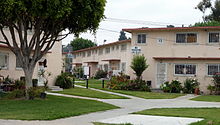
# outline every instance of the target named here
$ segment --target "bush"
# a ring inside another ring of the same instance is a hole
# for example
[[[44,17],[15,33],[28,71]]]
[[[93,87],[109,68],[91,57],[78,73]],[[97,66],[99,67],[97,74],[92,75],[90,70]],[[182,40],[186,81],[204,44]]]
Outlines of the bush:
[[[10,99],[23,98],[25,97],[25,90],[23,89],[16,89],[12,91],[8,94],[7,94],[6,98]]]
[[[142,91],[150,91],[150,88],[147,86],[145,81],[140,79],[133,80],[129,80],[128,76],[126,75],[121,74],[120,76],[113,76],[110,81],[110,82],[107,83],[107,88],[113,89],[116,90],[127,90]]]
[[[167,82],[166,82],[161,85],[161,89],[165,92],[174,93],[180,93],[182,91],[182,87],[180,82],[177,80],[172,80],[172,82],[171,83]]]
[[[79,78],[83,78],[84,74],[83,68],[81,67],[76,68],[76,67],[72,70],[74,70],[73,76]]]
[[[72,79],[69,75],[68,73],[60,73],[62,74],[58,76],[55,83],[56,86],[59,86],[64,89],[67,89],[72,87]]]
[[[31,100],[33,100],[35,98],[40,98],[41,93],[42,93],[46,90],[42,87],[31,87],[27,90],[28,92],[30,101]]]
[[[213,76],[214,90],[215,94],[218,95],[220,94],[220,74],[218,73],[214,75]]]
[[[183,92],[186,93],[187,93],[191,94],[195,92],[195,89],[199,87],[199,83],[197,79],[195,79],[187,78],[184,82]]]
[[[17,80],[15,80],[15,87],[14,85],[15,89],[20,89],[24,90],[25,88],[25,81]]]
[[[102,70],[98,70],[95,75],[95,79],[106,78],[108,73],[106,71]]]

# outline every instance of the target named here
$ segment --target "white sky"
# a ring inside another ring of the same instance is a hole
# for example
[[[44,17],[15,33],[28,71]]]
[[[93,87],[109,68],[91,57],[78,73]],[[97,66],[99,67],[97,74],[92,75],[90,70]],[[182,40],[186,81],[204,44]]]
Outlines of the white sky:
[[[185,26],[190,25],[188,24],[193,24],[196,22],[202,21],[202,13],[198,10],[194,8],[198,5],[197,4],[202,0],[107,0],[107,3],[105,9],[105,16],[108,18],[125,19],[132,20],[145,21],[147,22],[143,24],[121,23],[110,21],[103,21],[100,23],[99,30],[97,30],[96,37],[96,42],[100,45],[101,43],[102,45],[104,40],[107,40],[106,44],[107,43],[118,41],[119,36],[120,34],[119,32],[124,28],[129,28],[152,27],[165,27],[166,25],[173,24],[179,24],[174,26],[181,26],[181,24],[185,24]],[[93,35],[89,33],[84,33],[79,36],[94,41],[95,39],[94,35]],[[74,35],[70,35],[61,42],[65,45],[68,44],[74,37]],[[149,21],[156,22],[162,22],[167,23],[163,26],[155,25],[149,25]],[[112,32],[100,29],[105,29],[115,31],[117,32]],[[126,37],[130,37],[130,33],[126,33]]]

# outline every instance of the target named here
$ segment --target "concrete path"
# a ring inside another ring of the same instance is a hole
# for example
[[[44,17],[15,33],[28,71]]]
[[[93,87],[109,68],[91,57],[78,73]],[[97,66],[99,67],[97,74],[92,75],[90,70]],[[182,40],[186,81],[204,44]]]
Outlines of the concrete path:
[[[181,97],[173,99],[144,99],[131,96],[130,95],[129,98],[131,99],[97,99],[84,97],[74,96],[59,94],[47,93],[49,94],[53,94],[53,95],[69,97],[78,98],[89,99],[96,100],[115,105],[121,108],[117,109],[99,112],[92,113],[78,116],[61,119],[54,120],[50,121],[31,121],[11,120],[0,120],[0,125],[93,125],[92,122],[99,121],[106,119],[123,116],[127,115],[131,113],[147,109],[158,108],[168,108],[189,107],[216,107],[220,108],[220,103],[218,102],[205,102],[188,100],[195,97],[194,95],[188,95]],[[129,96],[126,95],[120,94],[121,96],[125,96],[127,97]],[[101,90],[97,90],[100,91],[105,92],[105,91]],[[112,94],[116,94],[118,95],[117,93],[113,93],[111,92]],[[155,124],[151,124],[153,125],[157,125],[155,121]],[[176,122],[180,122],[178,119]],[[167,120],[169,119],[171,118],[167,118]],[[165,118],[166,120],[166,117],[162,117]]]

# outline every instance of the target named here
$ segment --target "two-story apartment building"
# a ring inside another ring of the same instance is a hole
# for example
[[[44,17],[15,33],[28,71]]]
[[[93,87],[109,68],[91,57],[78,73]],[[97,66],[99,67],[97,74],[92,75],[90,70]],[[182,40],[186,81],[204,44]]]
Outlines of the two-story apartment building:
[[[137,54],[143,54],[147,58],[147,62],[149,66],[143,74],[143,79],[147,80],[152,82],[152,88],[159,88],[161,84],[166,81],[177,80],[183,81],[187,78],[193,78],[197,79],[200,83],[200,89],[205,92],[208,85],[212,83],[212,75],[220,71],[220,26],[213,27],[186,27],[164,28],[146,28],[124,29],[123,30],[132,34],[132,38],[127,47],[126,55],[121,52],[114,52],[107,54],[102,55],[98,55],[88,54],[92,57],[88,58],[77,56],[73,62],[78,64],[86,62],[91,60],[96,62],[93,63],[99,64],[100,62],[94,59],[101,58],[102,62],[103,61],[111,58],[119,60],[122,62],[126,63],[126,69],[125,73],[129,75],[133,78],[135,77],[134,72],[131,70],[130,65],[132,58],[135,53],[132,53],[131,49],[136,47],[136,48],[140,49],[140,53]],[[81,52],[88,53],[90,49],[85,50],[80,50]],[[113,43],[105,47],[110,48],[115,44]]]
[[[41,76],[43,75],[39,75],[40,70],[44,70],[48,73],[51,73],[51,75],[48,79],[49,81],[48,85],[54,85],[57,75],[59,75],[61,73],[62,67],[62,43],[60,42],[56,42],[58,43],[55,43],[53,48],[39,61],[36,66],[33,75],[33,79],[38,79],[38,84],[39,86],[43,86],[44,85],[43,83],[45,79]],[[5,77],[9,76],[9,78],[11,78],[15,80],[19,79],[24,76],[24,73],[22,69],[17,62],[16,57],[12,51],[4,44],[0,44],[0,69],[1,67],[0,74],[1,76]],[[0,34],[0,41],[4,41],[2,34]],[[10,35],[9,32],[8,30],[8,33],[6,28],[6,35]],[[30,36],[33,34],[30,31],[28,35]]]

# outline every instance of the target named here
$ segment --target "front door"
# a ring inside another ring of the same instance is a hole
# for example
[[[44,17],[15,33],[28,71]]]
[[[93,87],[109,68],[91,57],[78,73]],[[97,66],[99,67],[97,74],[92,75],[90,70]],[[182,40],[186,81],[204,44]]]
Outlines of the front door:
[[[162,84],[167,81],[167,64],[165,63],[157,63],[157,82],[156,87],[159,88],[160,88],[161,84]]]

